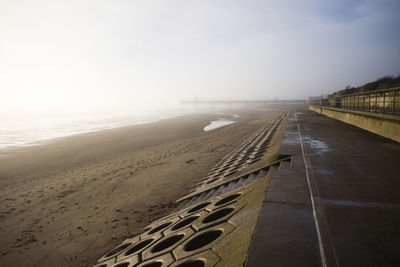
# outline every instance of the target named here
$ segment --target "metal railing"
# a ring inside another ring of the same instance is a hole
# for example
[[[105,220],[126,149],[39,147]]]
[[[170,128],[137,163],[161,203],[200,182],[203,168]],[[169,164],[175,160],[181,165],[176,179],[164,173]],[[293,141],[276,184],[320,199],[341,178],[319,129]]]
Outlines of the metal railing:
[[[343,109],[360,111],[384,114],[396,115],[400,115],[400,86],[395,88],[385,89],[359,93],[349,94],[339,96],[335,96],[321,97],[319,100],[314,98],[310,101],[310,104],[319,106],[323,106]]]

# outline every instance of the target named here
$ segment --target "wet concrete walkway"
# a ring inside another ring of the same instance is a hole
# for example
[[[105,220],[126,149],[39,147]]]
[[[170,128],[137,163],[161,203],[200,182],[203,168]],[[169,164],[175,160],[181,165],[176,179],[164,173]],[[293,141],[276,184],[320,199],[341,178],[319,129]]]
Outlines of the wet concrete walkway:
[[[280,154],[293,154],[292,168],[284,171],[276,171],[272,175],[248,259],[248,266],[400,266],[400,144],[358,128],[310,111],[292,112],[281,148]]]

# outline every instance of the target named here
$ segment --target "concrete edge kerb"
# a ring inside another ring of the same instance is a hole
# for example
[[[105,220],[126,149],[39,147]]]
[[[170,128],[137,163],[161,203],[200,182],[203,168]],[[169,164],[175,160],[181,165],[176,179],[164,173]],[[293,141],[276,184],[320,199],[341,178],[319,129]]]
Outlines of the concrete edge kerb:
[[[376,113],[362,111],[352,110],[341,109],[337,108],[320,106],[314,105],[309,105],[309,107],[312,107],[316,109],[330,110],[344,113],[348,113],[352,114],[365,116],[368,117],[375,119],[383,120],[387,120],[393,122],[400,123],[400,116],[392,115],[388,114]]]
[[[365,114],[366,112],[353,111],[341,110],[340,109],[323,107],[309,105],[308,109],[315,112],[326,116],[355,126],[379,135],[380,135],[398,142],[400,142],[400,119],[391,119],[379,116],[373,116],[373,114]]]

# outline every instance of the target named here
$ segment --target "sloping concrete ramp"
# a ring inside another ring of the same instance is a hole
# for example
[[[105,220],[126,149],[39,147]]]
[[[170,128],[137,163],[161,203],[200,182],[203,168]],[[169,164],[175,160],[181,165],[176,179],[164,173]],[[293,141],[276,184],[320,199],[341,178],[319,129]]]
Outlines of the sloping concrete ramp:
[[[285,113],[257,131],[241,145],[219,162],[190,194],[178,200],[179,208],[173,213],[152,223],[146,227],[141,235],[128,239],[99,259],[95,267],[129,267],[133,266],[150,267],[172,266],[177,267],[228,266],[242,266],[246,264],[248,253],[264,201],[271,174],[290,167],[292,158],[288,156],[277,156],[289,114]]]

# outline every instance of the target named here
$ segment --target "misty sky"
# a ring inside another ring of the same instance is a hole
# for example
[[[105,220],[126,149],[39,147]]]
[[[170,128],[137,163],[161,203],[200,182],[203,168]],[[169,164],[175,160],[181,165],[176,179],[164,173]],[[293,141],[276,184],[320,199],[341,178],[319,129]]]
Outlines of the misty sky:
[[[331,92],[349,85],[359,85],[385,75],[396,75],[400,73],[400,0],[342,0],[322,1],[318,0],[266,1],[205,1],[175,0],[152,1],[93,0],[38,1],[0,0],[0,112],[41,110],[39,111],[152,108],[186,99],[248,99],[299,98]]]

